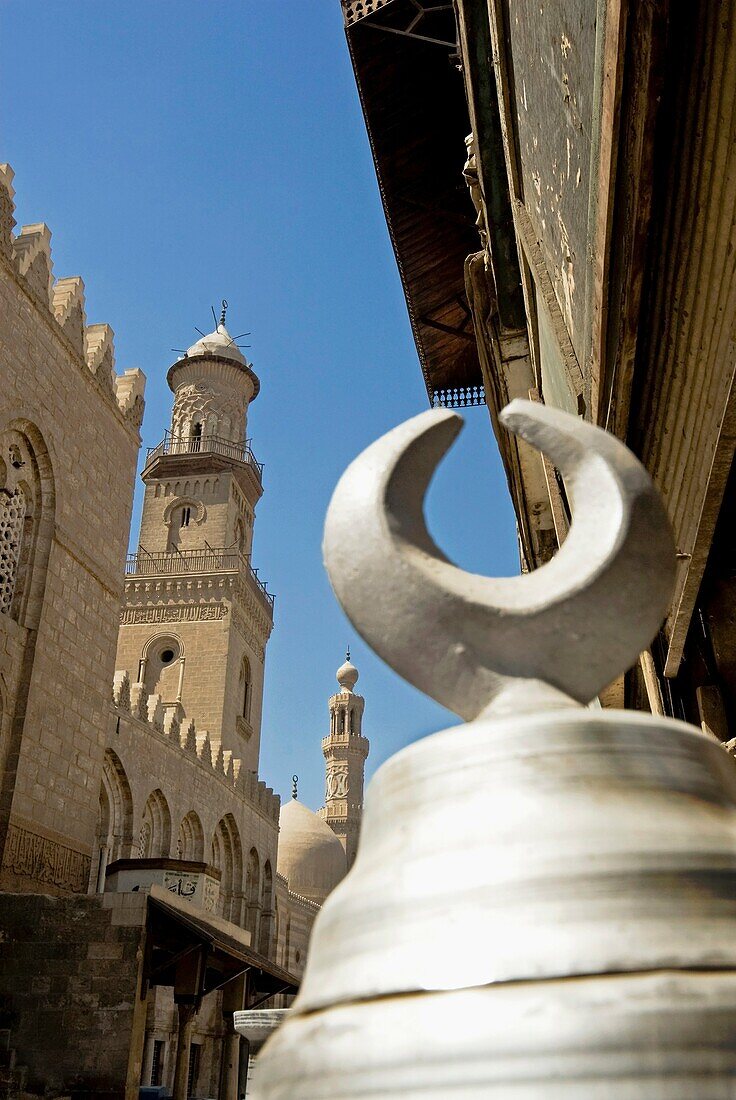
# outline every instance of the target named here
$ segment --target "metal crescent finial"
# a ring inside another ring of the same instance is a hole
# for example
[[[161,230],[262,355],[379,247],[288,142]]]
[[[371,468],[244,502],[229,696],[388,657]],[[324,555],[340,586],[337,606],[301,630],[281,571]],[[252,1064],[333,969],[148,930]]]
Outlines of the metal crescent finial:
[[[298,778],[299,778],[297,774],[292,774],[292,799],[297,799],[298,795]]]
[[[432,410],[407,421],[378,440],[353,462],[338,484],[327,512],[323,547],[325,563],[337,597],[359,633],[392,668],[415,686],[468,721],[492,705],[494,710],[537,708],[541,690],[549,701],[586,704],[635,661],[661,623],[673,586],[676,553],[664,507],[644,467],[618,439],[570,414],[517,398],[499,416],[505,427],[548,455],[563,474],[574,517],[566,541],[553,560],[526,576],[496,579],[468,573],[453,565],[436,546],[426,528],[422,505],[432,474],[462,427],[462,418],[449,410]]]
[[[226,313],[228,307],[228,303],[226,299],[222,299],[221,306],[221,314],[219,324],[223,326],[225,325]]]

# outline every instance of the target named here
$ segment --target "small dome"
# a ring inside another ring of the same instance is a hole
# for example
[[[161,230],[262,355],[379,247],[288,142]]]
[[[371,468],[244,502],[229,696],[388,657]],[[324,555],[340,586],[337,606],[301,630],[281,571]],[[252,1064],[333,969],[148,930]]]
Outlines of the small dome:
[[[232,360],[242,366],[247,366],[247,360],[233,340],[223,322],[217,326],[215,331],[203,337],[189,348],[186,353],[187,357],[195,356],[209,353]]]
[[[324,821],[300,802],[293,798],[281,807],[277,868],[278,872],[286,878],[292,891],[321,904],[345,875],[347,869],[345,852],[339,839]]]
[[[359,677],[358,669],[350,662],[348,654],[348,658],[342,666],[337,670],[336,677],[338,682],[343,689],[349,692],[353,691],[357,682]]]

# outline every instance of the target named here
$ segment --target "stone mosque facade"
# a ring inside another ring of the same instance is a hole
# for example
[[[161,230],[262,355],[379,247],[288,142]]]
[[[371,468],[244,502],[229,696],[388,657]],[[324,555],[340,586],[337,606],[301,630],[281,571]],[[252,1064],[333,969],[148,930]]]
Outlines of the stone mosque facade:
[[[136,1096],[139,1085],[163,1085],[176,1096],[241,1096],[245,1064],[231,1014],[242,1007],[288,1003],[304,967],[310,930],[322,903],[355,859],[368,743],[362,732],[364,701],[355,691],[359,672],[349,660],[339,669],[322,748],[326,764],[326,805],[316,814],[294,798],[284,804],[258,776],[265,654],[273,623],[274,599],[251,564],[256,506],[263,492],[262,471],[247,438],[248,409],[260,390],[259,378],[228,332],[224,310],[215,331],[199,340],[167,372],[173,400],[170,428],[146,456],[142,474],[145,490],[137,550],[126,557],[143,411],[144,377],[138,369],[115,374],[113,333],[107,324],[87,324],[82,279],[53,277],[49,230],[42,222],[14,232],[12,169],[0,168],[0,858],[0,1094]]]

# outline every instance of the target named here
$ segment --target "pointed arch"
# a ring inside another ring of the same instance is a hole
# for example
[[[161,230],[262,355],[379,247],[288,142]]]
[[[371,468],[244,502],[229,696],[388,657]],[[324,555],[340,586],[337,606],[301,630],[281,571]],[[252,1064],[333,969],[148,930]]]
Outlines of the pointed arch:
[[[141,652],[140,665],[140,677],[145,684],[149,695],[160,694],[164,703],[172,703],[178,701],[184,655],[184,648],[182,640],[178,635],[168,632],[163,632],[147,639]]]
[[[0,611],[8,614],[23,626],[35,628],[40,620],[55,516],[55,488],[50,454],[41,433],[30,421],[18,418],[11,421],[0,432]]]
[[[240,712],[243,718],[250,723],[252,693],[252,674],[250,662],[247,655],[243,655],[241,662],[239,681],[240,705]]]
[[[138,859],[169,857],[171,842],[171,815],[167,801],[161,790],[157,788],[149,795],[143,812],[138,839]]]
[[[260,860],[256,848],[252,847],[249,851],[246,875],[245,893],[246,913],[245,926],[251,933],[251,943],[255,945],[259,943],[259,938],[261,891],[261,877]]]
[[[241,924],[243,900],[242,886],[243,872],[242,848],[239,831],[232,814],[227,814],[218,823],[213,835],[210,859],[211,864],[221,872],[218,911],[223,917],[237,924]]]
[[[181,859],[202,862],[204,858],[204,834],[201,821],[197,813],[192,809],[182,820],[179,827],[176,856]]]
[[[288,911],[286,921],[285,936],[282,963],[283,968],[288,970],[290,966],[290,961],[291,947],[290,943],[291,935],[291,913]]]
[[[99,793],[96,839],[96,857],[92,861],[89,888],[91,892],[103,892],[105,887],[105,871],[108,864],[118,859],[130,857],[133,844],[133,800],[126,772],[118,756],[112,749],[108,748],[105,754]]]
[[[275,916],[273,894],[273,875],[270,861],[266,860],[264,864],[261,885],[260,908],[260,922],[258,942],[258,951],[267,958],[271,952],[274,930]]]

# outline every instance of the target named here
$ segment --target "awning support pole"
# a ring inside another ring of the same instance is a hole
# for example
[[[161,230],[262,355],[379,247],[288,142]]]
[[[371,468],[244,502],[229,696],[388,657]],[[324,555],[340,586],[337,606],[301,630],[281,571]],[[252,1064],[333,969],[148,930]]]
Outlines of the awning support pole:
[[[195,1006],[190,1003],[179,1002],[177,1006],[178,1010],[178,1033],[175,1070],[173,1086],[173,1100],[187,1100],[192,1025],[195,1014]]]

